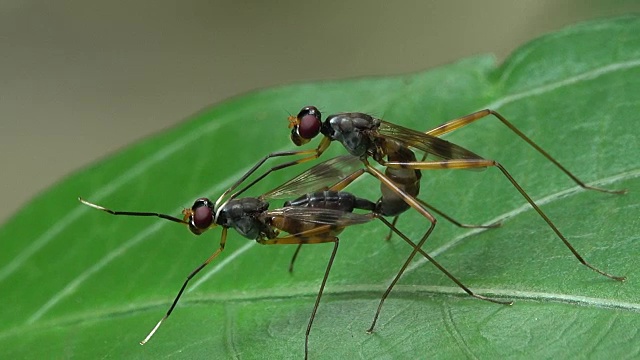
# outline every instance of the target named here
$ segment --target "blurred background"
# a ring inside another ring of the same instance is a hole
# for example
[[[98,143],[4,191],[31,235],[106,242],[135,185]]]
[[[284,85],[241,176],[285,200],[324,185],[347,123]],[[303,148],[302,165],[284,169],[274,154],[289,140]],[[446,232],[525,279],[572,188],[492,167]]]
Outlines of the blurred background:
[[[585,20],[640,12],[640,2],[600,0],[584,1],[521,0],[465,1],[335,1],[313,2],[285,0],[279,2],[214,0],[142,1],[1,0],[0,6],[0,163],[5,170],[0,178],[0,223],[4,222],[31,198],[68,174],[129,144],[174,125],[202,108],[251,90],[295,82],[396,74],[419,71],[481,53],[492,53],[500,61],[520,45],[545,33]]]

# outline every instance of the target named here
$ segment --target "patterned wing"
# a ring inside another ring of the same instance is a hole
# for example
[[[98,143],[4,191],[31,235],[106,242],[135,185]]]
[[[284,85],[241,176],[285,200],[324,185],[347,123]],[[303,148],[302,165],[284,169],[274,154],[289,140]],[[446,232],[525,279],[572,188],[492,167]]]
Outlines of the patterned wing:
[[[453,159],[483,159],[482,157],[462,147],[437,137],[387,122],[381,120],[381,124],[377,131],[381,137],[395,140],[407,146],[421,150],[438,158],[446,160]]]
[[[309,169],[274,189],[262,195],[261,199],[272,199],[295,198],[308,193],[325,190],[356,172],[363,167],[359,158],[349,155],[343,155],[325,161]]]

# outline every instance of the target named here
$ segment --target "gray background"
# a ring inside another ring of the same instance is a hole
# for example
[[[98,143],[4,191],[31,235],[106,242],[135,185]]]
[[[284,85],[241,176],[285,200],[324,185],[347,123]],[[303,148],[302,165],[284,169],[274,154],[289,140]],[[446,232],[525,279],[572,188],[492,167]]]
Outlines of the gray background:
[[[477,1],[329,1],[309,3],[289,0],[277,2],[257,1],[91,1],[1,0],[0,5],[0,162],[4,171],[0,179],[0,223],[4,221],[31,198],[69,173],[139,139],[171,126],[204,107],[249,90],[298,81],[403,73],[421,70],[480,53],[494,53],[500,60],[521,44],[542,34],[582,20],[637,12],[640,8],[638,1],[595,0],[591,1],[511,0]]]

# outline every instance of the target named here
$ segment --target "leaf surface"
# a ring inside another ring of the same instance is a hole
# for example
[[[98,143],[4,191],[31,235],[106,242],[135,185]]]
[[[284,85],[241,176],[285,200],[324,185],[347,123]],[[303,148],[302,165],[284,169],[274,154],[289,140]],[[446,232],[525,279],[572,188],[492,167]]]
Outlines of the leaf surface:
[[[443,137],[506,167],[587,260],[608,272],[629,277],[625,284],[609,280],[582,266],[496,168],[480,172],[447,170],[424,172],[421,197],[464,223],[504,222],[501,228],[485,231],[461,230],[441,219],[424,248],[476,293],[516,301],[510,308],[469,298],[431,264],[416,259],[384,305],[375,334],[366,334],[382,293],[412,249],[396,237],[385,243],[386,227],[374,222],[349,228],[341,236],[340,247],[310,337],[310,358],[405,358],[594,357],[631,358],[639,356],[640,293],[638,268],[640,170],[638,116],[640,109],[640,22],[636,16],[579,24],[524,45],[498,67],[491,56],[480,56],[418,74],[292,85],[247,94],[207,109],[175,128],[134,145],[72,175],[32,201],[1,228],[0,277],[0,347],[5,358],[302,358],[306,325],[332,245],[304,246],[292,275],[286,271],[294,246],[256,246],[231,230],[224,253],[194,280],[174,312],[146,346],[137,345],[166,311],[187,274],[218,248],[219,228],[195,238],[181,226],[157,219],[114,217],[78,204],[76,196],[119,210],[164,212],[176,216],[198,196],[216,197],[266,153],[295,148],[289,143],[286,116],[306,105],[316,105],[326,114],[345,111],[367,112],[412,129],[427,130],[453,118],[487,107],[498,111],[585,182],[601,187],[630,190],[625,196],[584,191],[495,119],[484,119]],[[410,212],[402,216],[397,226],[416,242],[428,225],[420,216]],[[302,167],[274,173],[250,191],[255,197],[301,172]],[[376,200],[380,186],[371,179],[362,179],[347,189],[361,196]],[[337,144],[323,158],[344,153]]]

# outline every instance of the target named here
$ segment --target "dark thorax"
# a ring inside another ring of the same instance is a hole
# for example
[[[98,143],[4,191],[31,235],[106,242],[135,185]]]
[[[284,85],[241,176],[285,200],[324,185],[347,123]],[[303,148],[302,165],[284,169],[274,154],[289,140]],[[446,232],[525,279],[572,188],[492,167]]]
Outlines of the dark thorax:
[[[275,237],[274,230],[259,220],[259,216],[267,210],[270,204],[257,198],[247,197],[243,198],[230,200],[220,211],[216,223],[221,226],[234,228],[238,233],[247,238],[253,240],[264,237],[269,238]]]
[[[331,139],[342,143],[349,153],[355,156],[364,156],[374,145],[373,139],[368,133],[378,128],[380,124],[379,120],[369,115],[362,113],[343,113],[332,115],[327,118],[322,125],[320,132]]]

